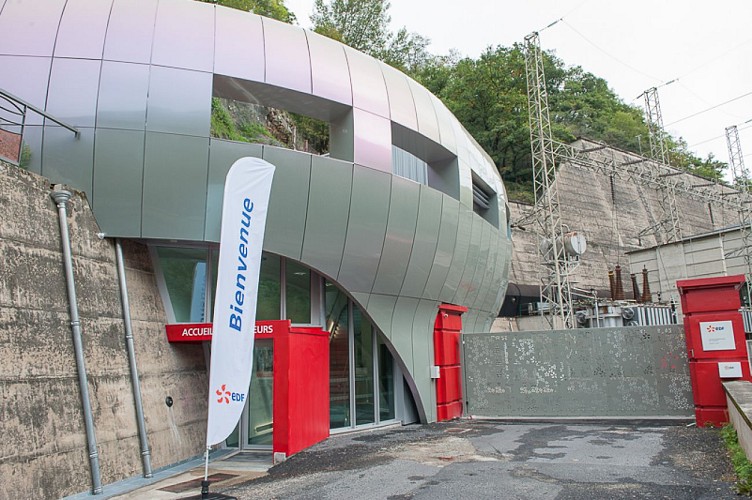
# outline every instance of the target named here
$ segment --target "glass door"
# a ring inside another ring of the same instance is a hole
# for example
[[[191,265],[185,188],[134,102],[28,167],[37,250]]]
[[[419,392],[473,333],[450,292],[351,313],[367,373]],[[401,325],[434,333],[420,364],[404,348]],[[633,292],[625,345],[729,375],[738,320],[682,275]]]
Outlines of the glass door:
[[[245,431],[244,448],[271,448],[273,431],[273,343],[271,339],[257,339],[254,348],[253,370],[248,399],[248,404]]]

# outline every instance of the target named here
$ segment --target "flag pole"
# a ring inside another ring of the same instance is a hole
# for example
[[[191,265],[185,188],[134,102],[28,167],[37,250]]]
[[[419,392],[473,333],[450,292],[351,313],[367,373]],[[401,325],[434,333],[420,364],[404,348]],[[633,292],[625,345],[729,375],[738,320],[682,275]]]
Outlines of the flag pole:
[[[207,446],[205,453],[205,465],[204,478],[201,484],[201,499],[205,500],[209,498],[209,486],[208,475],[209,453],[209,447]]]

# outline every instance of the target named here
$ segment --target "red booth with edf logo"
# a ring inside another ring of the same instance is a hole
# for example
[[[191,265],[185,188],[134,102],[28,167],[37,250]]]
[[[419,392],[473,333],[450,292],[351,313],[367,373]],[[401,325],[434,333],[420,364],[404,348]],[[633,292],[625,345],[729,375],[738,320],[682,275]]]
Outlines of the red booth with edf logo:
[[[752,380],[742,316],[739,311],[741,305],[739,290],[745,280],[743,275],[681,280],[676,281],[681,299],[690,372],[697,424],[721,426],[729,421],[726,399],[721,381],[732,379]]]

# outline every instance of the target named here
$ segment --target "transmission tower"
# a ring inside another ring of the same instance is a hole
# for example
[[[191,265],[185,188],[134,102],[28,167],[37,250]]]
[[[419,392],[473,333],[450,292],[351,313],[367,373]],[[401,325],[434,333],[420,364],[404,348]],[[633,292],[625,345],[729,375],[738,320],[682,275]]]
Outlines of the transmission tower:
[[[560,211],[558,189],[556,178],[556,152],[551,130],[543,57],[537,31],[525,37],[525,61],[528,101],[535,202],[534,217],[538,232],[543,238],[538,247],[540,282],[540,295],[542,306],[547,307],[550,314],[544,315],[552,328],[556,327],[554,318],[559,317],[563,328],[574,328],[574,320],[571,287],[569,277],[577,264],[576,260],[567,256],[564,246],[564,234]]]
[[[750,193],[752,189],[750,176],[744,164],[737,126],[733,125],[725,129],[726,136],[729,153],[729,163],[732,168],[732,172],[736,187],[738,189],[747,195],[747,203],[740,204],[739,208],[740,228],[742,239],[741,253],[744,257],[746,266],[747,298],[747,304],[752,305],[752,229],[752,207],[749,203]]]
[[[644,91],[645,110],[650,147],[650,157],[663,165],[670,165],[669,157],[665,141],[661,109],[656,86]],[[668,243],[682,239],[680,224],[680,220],[675,191],[668,186],[661,189],[661,207],[663,214],[662,219],[655,228],[656,237],[660,243]]]

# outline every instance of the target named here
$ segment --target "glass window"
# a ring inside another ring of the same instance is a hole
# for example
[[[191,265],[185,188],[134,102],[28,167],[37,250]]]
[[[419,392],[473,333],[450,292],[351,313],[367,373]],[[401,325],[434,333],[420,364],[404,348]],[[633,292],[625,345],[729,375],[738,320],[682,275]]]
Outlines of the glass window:
[[[170,301],[177,322],[206,322],[205,313],[206,283],[206,263],[207,253],[205,249],[178,248],[158,247],[157,252]]]
[[[370,321],[364,318],[358,306],[353,306],[354,359],[355,393],[356,417],[356,425],[368,424],[375,422],[374,387],[373,331]]]
[[[256,321],[269,320],[276,320],[280,319],[280,257],[272,254],[263,254],[262,258],[259,281],[258,294],[258,301],[256,315]]]
[[[330,343],[330,424],[331,428],[349,427],[351,423],[350,414],[350,373],[348,298],[330,282],[326,282],[325,286],[326,326],[329,333]]]
[[[286,260],[285,286],[286,312],[286,316],[293,324],[311,324],[311,275],[310,270],[295,262],[290,260]]]
[[[378,342],[379,384],[379,398],[380,421],[391,420],[395,418],[394,387],[393,359],[391,353],[380,338]]]
[[[427,163],[414,155],[396,146],[392,146],[392,155],[393,173],[420,183],[424,185],[428,183]]]

